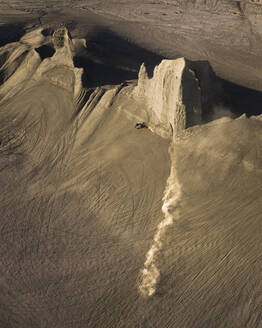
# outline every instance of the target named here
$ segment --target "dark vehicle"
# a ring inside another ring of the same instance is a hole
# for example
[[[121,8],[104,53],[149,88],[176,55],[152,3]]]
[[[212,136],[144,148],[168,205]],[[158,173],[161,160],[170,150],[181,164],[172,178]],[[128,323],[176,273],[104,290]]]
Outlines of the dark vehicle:
[[[135,128],[138,129],[148,128],[146,124],[143,122],[138,122],[137,124],[136,122]]]

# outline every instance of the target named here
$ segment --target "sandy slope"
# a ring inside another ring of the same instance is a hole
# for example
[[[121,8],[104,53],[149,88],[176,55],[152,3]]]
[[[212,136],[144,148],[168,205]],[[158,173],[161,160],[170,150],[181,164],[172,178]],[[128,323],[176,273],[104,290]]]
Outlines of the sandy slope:
[[[81,112],[76,116],[72,92],[53,84],[43,76],[13,98],[1,102],[1,147],[1,184],[2,188],[1,199],[1,276],[5,277],[1,285],[1,326],[8,327],[51,326],[55,327],[96,325],[94,316],[99,315],[99,310],[94,312],[101,297],[110,297],[121,298],[123,293],[117,284],[122,279],[125,286],[127,278],[136,294],[136,273],[142,264],[144,255],[140,247],[151,237],[154,228],[150,220],[157,221],[160,213],[162,195],[169,169],[168,142],[148,131],[134,129],[135,121],[129,119],[116,107],[107,107],[107,113],[101,116],[99,112],[102,108],[97,105],[89,119]],[[23,131],[23,140],[19,139],[19,131]],[[11,134],[10,140],[4,141]]]
[[[187,129],[180,138],[164,139],[147,129],[136,130],[134,126],[143,110],[130,95],[134,89],[134,85],[104,86],[96,89],[86,98],[87,91],[79,81],[79,69],[73,65],[74,42],[65,36],[66,47],[57,50],[56,55],[42,60],[34,48],[46,42],[45,38],[39,41],[40,31],[36,31],[32,43],[7,45],[0,53],[9,53],[5,61],[12,73],[3,76],[7,79],[0,90],[0,134],[1,234],[0,251],[0,327],[131,327],[260,327],[262,318],[261,251],[261,212],[262,184],[261,121],[257,119],[222,120]],[[162,200],[171,165],[175,168],[181,188],[181,197],[178,208],[168,208],[174,220],[164,235],[162,249],[156,260],[161,275],[153,297],[145,298],[140,295],[138,287],[140,273],[158,225],[164,219],[161,212]],[[10,55],[21,46],[35,61],[23,55],[18,61]],[[12,88],[13,74],[23,75],[24,80]],[[24,65],[31,67],[28,77],[22,74]],[[171,159],[167,151],[171,142],[174,148]],[[19,63],[14,69],[14,61]]]

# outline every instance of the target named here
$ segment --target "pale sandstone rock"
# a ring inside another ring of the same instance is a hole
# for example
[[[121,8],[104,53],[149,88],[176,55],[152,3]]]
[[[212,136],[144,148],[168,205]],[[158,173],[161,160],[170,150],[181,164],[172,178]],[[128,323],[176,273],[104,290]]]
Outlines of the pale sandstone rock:
[[[176,134],[190,126],[201,123],[201,91],[199,86],[199,82],[194,72],[188,67],[185,58],[180,58],[176,60],[163,60],[154,70],[153,78],[149,78],[144,64],[142,65],[139,73],[138,84],[134,91],[135,96],[139,101],[144,102],[149,114],[149,121],[147,122],[150,128],[161,136],[166,137]]]

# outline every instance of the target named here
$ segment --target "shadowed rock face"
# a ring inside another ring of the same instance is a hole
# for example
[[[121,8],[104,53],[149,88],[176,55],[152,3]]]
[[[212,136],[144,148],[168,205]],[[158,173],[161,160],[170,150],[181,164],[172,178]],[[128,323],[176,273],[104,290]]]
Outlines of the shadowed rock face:
[[[64,46],[65,36],[66,30],[63,28],[59,28],[61,29],[56,30],[53,35],[53,39],[54,45],[55,47],[60,48]]]

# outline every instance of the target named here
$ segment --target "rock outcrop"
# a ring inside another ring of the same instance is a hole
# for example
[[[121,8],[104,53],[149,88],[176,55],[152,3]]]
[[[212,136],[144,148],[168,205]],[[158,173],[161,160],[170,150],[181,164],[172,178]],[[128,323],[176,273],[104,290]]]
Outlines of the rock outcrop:
[[[198,80],[193,72],[188,66],[184,58],[180,58],[176,60],[163,60],[160,65],[156,67],[152,79],[149,78],[144,64],[142,64],[139,74],[138,85],[135,89],[134,93],[139,102],[143,102],[147,109],[149,119],[148,126],[158,134],[164,137],[170,136],[190,126],[201,123],[201,91]]]
[[[20,42],[8,44],[0,50],[0,54],[7,54],[5,60],[0,67],[0,73],[3,83],[0,87],[0,101],[6,100],[13,96],[22,90],[28,89],[40,81],[43,83],[45,81],[61,88],[73,94],[74,101],[78,103],[81,98],[83,68],[75,68],[73,59],[75,50],[73,42],[66,27],[61,27],[55,31],[53,36],[44,37],[42,33],[42,29],[37,29],[25,35]],[[42,59],[38,52],[36,47],[44,46],[49,45],[53,50],[54,54],[50,57]]]
[[[0,87],[0,103],[9,99],[22,91],[28,90],[39,84],[43,85],[51,84],[53,88],[59,88],[71,98],[75,113],[79,118],[84,113],[99,112],[100,96],[95,96],[93,101],[93,96],[97,94],[111,99],[108,106],[120,109],[132,120],[134,125],[138,122],[145,122],[146,126],[155,133],[165,138],[180,134],[183,129],[202,123],[202,115],[208,108],[209,98],[213,98],[219,88],[215,83],[215,75],[210,75],[211,67],[203,62],[191,62],[182,57],[175,60],[164,60],[153,70],[153,76],[149,77],[146,67],[143,63],[139,72],[137,85],[125,83],[115,87],[99,85],[94,93],[91,82],[84,87],[83,82],[84,69],[75,66],[74,59],[80,48],[87,49],[84,40],[72,39],[66,27],[60,26],[53,34],[44,37],[41,29],[37,29],[25,35],[20,42],[9,44],[0,49],[0,53],[3,63],[0,71],[4,81]],[[38,51],[43,47],[49,47],[53,51],[52,55],[45,56]],[[215,85],[216,92],[210,92],[211,86]],[[89,124],[89,131],[93,125],[95,124]],[[95,118],[100,115],[91,115]],[[108,89],[112,89],[112,94]]]

